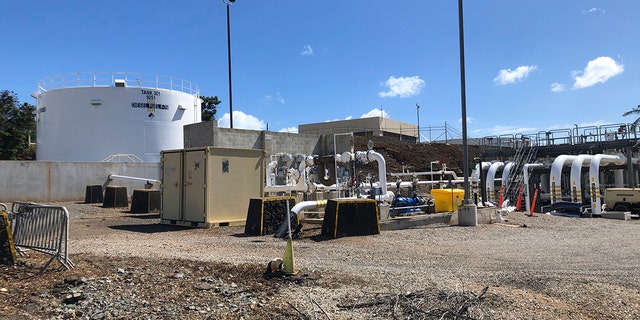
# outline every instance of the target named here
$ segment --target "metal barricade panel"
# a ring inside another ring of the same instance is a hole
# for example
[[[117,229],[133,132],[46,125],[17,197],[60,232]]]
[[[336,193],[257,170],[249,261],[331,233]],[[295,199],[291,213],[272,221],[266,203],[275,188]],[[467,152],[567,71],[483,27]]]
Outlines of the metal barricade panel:
[[[24,202],[19,202],[12,205],[14,220],[12,224],[14,243],[17,248],[29,249],[51,255],[51,259],[41,268],[40,272],[44,271],[55,258],[61,263],[61,267],[69,269],[73,268],[73,263],[68,256],[68,236],[69,214],[66,208],[61,206],[53,206]]]

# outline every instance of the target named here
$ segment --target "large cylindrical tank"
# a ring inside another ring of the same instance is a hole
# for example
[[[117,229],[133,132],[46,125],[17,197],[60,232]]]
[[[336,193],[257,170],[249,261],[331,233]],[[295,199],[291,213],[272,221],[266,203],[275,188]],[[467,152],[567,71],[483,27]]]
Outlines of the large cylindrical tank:
[[[187,81],[164,76],[130,73],[75,73],[50,77],[41,80],[38,85],[37,104],[37,160],[52,161],[102,161],[114,155],[126,155],[150,162],[160,162],[160,150],[177,149],[183,148],[183,125],[201,122],[201,111],[198,87]]]

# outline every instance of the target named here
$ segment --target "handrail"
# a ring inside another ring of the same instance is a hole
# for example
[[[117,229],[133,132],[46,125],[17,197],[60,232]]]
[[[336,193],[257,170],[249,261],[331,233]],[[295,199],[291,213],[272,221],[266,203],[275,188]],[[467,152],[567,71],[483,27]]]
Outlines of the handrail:
[[[76,72],[78,73],[61,74],[42,78],[38,83],[38,94],[49,90],[66,88],[81,87],[114,87],[116,80],[123,80],[126,87],[164,89],[172,91],[178,91],[189,94],[195,95],[199,95],[199,87],[191,82],[177,78],[154,74],[149,74],[126,72]]]
[[[517,148],[522,144],[532,147],[545,147],[557,145],[573,145],[585,143],[591,143],[616,140],[637,140],[640,133],[640,127],[632,127],[631,124],[618,123],[595,126],[588,126],[580,127],[576,125],[572,128],[553,129],[530,134],[523,134],[519,133],[511,134],[505,134],[497,136],[486,136],[478,139],[479,145],[490,149]]]

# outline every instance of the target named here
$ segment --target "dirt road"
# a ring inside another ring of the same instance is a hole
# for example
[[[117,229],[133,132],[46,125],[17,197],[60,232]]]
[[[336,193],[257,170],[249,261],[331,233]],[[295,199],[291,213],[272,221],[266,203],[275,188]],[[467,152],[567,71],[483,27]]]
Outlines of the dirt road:
[[[6,301],[0,308],[0,314],[9,317],[106,319],[129,318],[151,319],[172,318],[215,319],[387,319],[391,318],[430,319],[463,317],[479,319],[640,319],[640,221],[593,218],[571,218],[542,215],[528,217],[520,213],[509,214],[507,224],[489,224],[472,227],[433,225],[411,229],[384,232],[373,236],[326,239],[320,236],[319,225],[305,225],[302,238],[294,242],[295,261],[300,273],[292,278],[267,277],[263,275],[267,262],[283,255],[285,242],[270,236],[246,237],[243,227],[223,227],[208,229],[187,229],[158,225],[158,214],[138,215],[88,204],[64,203],[71,215],[69,248],[76,267],[68,271],[55,271],[55,263],[44,275],[32,276],[42,259],[40,254],[28,253],[15,268],[2,268],[0,299]]]

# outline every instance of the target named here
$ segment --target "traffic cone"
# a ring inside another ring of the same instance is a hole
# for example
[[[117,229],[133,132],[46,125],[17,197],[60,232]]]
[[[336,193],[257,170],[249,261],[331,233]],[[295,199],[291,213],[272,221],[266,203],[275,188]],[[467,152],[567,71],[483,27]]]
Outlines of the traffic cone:
[[[292,238],[288,236],[287,242],[282,260],[283,264],[282,272],[286,274],[293,274],[297,273],[296,269],[295,268],[294,255]]]

